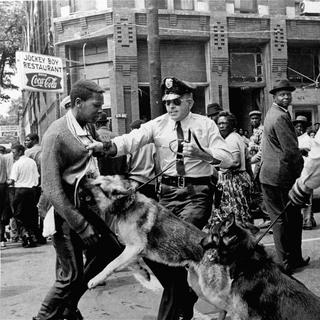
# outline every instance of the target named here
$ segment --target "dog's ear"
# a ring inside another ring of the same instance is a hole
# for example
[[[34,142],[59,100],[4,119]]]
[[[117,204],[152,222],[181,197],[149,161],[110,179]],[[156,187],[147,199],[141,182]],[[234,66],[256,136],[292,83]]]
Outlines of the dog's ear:
[[[90,192],[91,186],[91,180],[94,180],[85,176],[80,180],[80,181],[77,192],[78,199],[79,199],[81,203],[85,203],[90,204],[94,201],[92,193]]]
[[[235,215],[234,213],[230,213],[227,218],[226,225],[227,228],[229,228],[235,225],[236,225],[236,220]]]
[[[201,239],[200,244],[204,250],[210,249],[212,248],[216,248],[218,247],[219,239],[217,235],[215,234],[210,234]]]
[[[236,235],[231,236],[227,235],[226,235],[223,237],[223,241],[224,245],[228,247],[228,246],[232,245],[236,242],[238,241],[238,236]]]

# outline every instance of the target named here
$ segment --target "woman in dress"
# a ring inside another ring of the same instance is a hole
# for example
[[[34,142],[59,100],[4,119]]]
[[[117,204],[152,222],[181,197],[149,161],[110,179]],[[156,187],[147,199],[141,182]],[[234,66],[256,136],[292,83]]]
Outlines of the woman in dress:
[[[211,228],[231,213],[235,214],[236,220],[254,233],[258,231],[259,229],[253,225],[253,220],[250,214],[250,195],[252,186],[252,182],[249,174],[246,170],[246,164],[248,156],[248,151],[242,138],[236,131],[236,127],[237,125],[235,116],[229,112],[223,111],[219,113],[219,115],[217,123],[220,131],[220,133],[225,140],[233,156],[233,164],[231,168],[227,169],[220,169],[217,187],[220,192],[220,201],[219,205],[215,207],[209,222],[209,228]]]

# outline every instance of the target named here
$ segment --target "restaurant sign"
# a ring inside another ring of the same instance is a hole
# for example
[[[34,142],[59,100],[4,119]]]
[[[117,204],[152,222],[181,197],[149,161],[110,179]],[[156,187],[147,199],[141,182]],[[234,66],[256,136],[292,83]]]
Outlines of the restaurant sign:
[[[62,59],[54,56],[42,55],[34,53],[28,52],[16,51],[16,63],[18,74],[20,81],[20,88],[23,90],[51,92],[57,92],[61,93],[64,91],[63,84],[63,70]]]

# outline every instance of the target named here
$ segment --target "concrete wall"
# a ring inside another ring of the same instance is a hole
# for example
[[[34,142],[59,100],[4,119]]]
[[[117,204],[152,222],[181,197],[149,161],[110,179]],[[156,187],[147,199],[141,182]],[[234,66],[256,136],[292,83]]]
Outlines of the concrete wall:
[[[160,45],[161,57],[161,72],[162,78],[169,76],[175,76],[187,81],[196,82],[207,82],[205,54],[205,43],[203,42],[177,40],[175,41],[169,41],[163,40]],[[148,53],[147,41],[138,41],[138,82],[149,82],[148,75],[149,70],[148,63]]]

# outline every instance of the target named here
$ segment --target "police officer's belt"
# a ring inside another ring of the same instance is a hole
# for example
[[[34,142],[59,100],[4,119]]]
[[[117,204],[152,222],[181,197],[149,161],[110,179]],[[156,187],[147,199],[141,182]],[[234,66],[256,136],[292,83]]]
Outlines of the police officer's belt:
[[[161,183],[171,186],[178,187],[183,187],[187,185],[207,185],[211,183],[211,178],[210,176],[198,177],[191,177],[175,176],[171,176],[163,175],[162,178]]]

